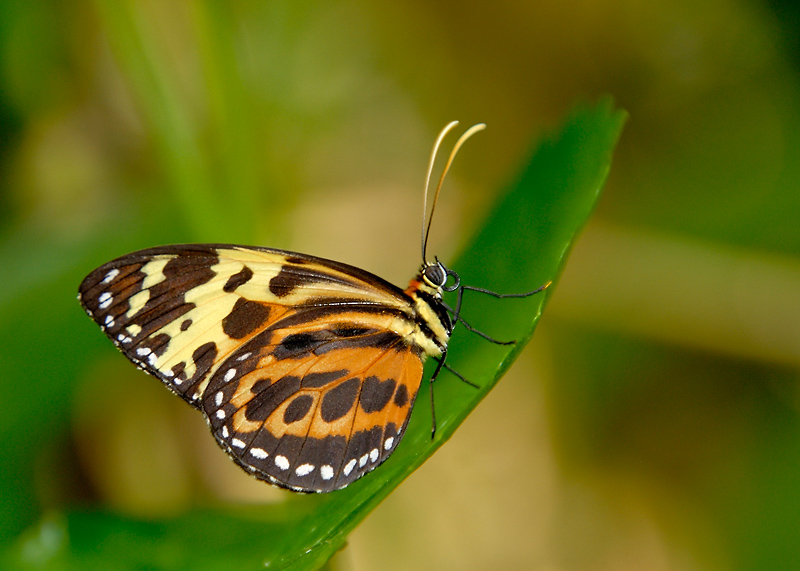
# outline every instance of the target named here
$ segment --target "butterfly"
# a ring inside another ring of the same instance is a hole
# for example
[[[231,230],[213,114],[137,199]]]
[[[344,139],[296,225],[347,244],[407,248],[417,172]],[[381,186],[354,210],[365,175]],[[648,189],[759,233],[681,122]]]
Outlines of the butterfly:
[[[422,381],[424,361],[429,357],[438,360],[431,382],[445,365],[447,346],[456,322],[494,342],[501,343],[469,326],[460,315],[463,292],[470,289],[500,297],[525,297],[543,290],[549,283],[532,292],[504,295],[460,284],[458,275],[438,261],[427,261],[426,248],[433,210],[446,174],[462,142],[486,126],[480,123],[467,130],[455,144],[439,181],[428,218],[427,197],[436,153],[445,135],[458,123],[453,121],[439,134],[430,159],[424,195],[421,269],[405,290],[357,267],[317,257],[270,248],[222,244],[197,244],[156,247],[124,255],[95,269],[81,282],[78,298],[85,310],[127,358],[202,412],[217,442],[241,468],[258,478],[298,492],[326,492],[341,489],[378,466],[395,450],[404,433]],[[455,310],[443,302],[443,291],[459,292]]]

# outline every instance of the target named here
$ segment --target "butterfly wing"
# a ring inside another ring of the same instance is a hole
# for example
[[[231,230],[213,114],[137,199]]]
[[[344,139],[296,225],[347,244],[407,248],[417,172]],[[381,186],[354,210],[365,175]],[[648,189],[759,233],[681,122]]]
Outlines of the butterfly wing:
[[[126,356],[196,408],[203,410],[220,445],[243,467],[264,480],[303,491],[324,491],[340,488],[380,463],[398,442],[420,384],[423,357],[418,347],[408,341],[415,330],[410,302],[400,289],[363,270],[328,260],[272,249],[222,245],[183,245],[142,250],[114,260],[90,273],[79,288],[79,298],[85,309]]]
[[[334,320],[320,316],[312,309],[301,313],[305,323],[300,333],[293,325],[275,324],[238,349],[214,374],[203,397],[202,406],[218,443],[244,468],[260,478],[300,491],[327,491],[342,488],[379,464],[393,451],[407,423],[422,376],[422,360],[393,334],[362,326],[343,329],[344,322],[355,326],[358,315],[336,315]]]

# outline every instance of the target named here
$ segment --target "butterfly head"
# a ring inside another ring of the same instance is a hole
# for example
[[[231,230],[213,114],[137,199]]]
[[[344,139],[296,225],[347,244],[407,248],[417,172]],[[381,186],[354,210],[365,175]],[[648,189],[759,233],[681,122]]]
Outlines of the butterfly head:
[[[458,275],[455,271],[449,269],[436,258],[434,263],[425,262],[420,271],[420,276],[422,283],[432,289],[440,296],[442,291],[453,292],[460,286],[460,279]],[[451,285],[447,285],[448,279],[452,277],[454,281]]]

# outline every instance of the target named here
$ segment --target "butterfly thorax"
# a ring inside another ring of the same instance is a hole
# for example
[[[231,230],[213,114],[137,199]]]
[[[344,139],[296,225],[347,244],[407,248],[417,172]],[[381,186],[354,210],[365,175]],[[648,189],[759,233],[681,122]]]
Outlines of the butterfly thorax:
[[[452,329],[452,323],[442,301],[442,287],[434,284],[425,279],[422,271],[410,283],[404,293],[411,298],[415,328],[410,340],[412,344],[418,347],[424,355],[438,357],[445,351]]]

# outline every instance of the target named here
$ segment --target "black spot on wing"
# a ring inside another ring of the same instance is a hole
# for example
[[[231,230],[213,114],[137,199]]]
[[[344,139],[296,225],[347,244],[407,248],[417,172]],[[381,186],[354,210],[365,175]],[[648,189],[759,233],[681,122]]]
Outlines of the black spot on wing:
[[[251,388],[251,392],[255,394],[261,393],[263,391],[273,383],[270,379],[264,378],[265,379],[260,379],[255,382]]]
[[[406,385],[400,384],[397,388],[394,397],[394,404],[399,407],[404,407],[409,401],[409,394]]]
[[[223,291],[230,293],[236,290],[237,288],[246,283],[253,277],[254,273],[249,267],[245,266],[240,272],[231,276],[223,287]]]
[[[377,376],[370,376],[364,380],[363,386],[359,400],[360,406],[364,412],[369,413],[376,412],[384,409],[391,399],[395,391],[396,382],[393,378],[382,381]]]
[[[270,308],[264,304],[242,298],[238,298],[231,311],[222,321],[222,327],[224,332],[230,337],[234,339],[241,339],[252,333],[263,325],[269,317],[270,313]]]
[[[330,330],[318,330],[309,332],[296,333],[286,336],[275,348],[273,354],[276,360],[289,359],[299,359],[307,356],[312,353],[318,356],[335,350],[349,348],[364,348],[368,347],[386,349],[394,347],[398,349],[403,348],[402,339],[395,333],[391,331],[381,331],[371,334],[358,337],[340,337]]]
[[[353,337],[360,336],[376,332],[376,329],[367,328],[346,323],[345,323],[334,326],[331,331],[338,337]]]
[[[286,424],[290,424],[303,419],[309,412],[313,403],[313,397],[309,395],[300,395],[289,404],[285,410],[283,419]]]
[[[286,376],[269,385],[250,400],[245,407],[245,418],[250,421],[263,422],[286,400],[299,391],[301,381],[299,377],[295,376]]]
[[[282,267],[278,274],[273,277],[269,283],[269,289],[271,293],[280,298],[288,295],[297,287],[311,282],[311,280],[304,278],[302,274],[296,270],[294,270],[287,264]]]
[[[302,358],[325,342],[325,331],[316,331],[291,334],[283,338],[273,351],[273,355],[276,360]]]
[[[349,373],[349,370],[345,369],[341,369],[339,370],[316,373],[310,373],[305,375],[302,380],[302,388],[319,388],[331,383],[343,377]]]
[[[351,410],[355,402],[361,382],[358,378],[351,378],[325,393],[322,400],[320,413],[323,421],[330,423],[343,417]]]
[[[317,355],[321,355],[328,352],[340,349],[353,348],[372,348],[405,350],[401,337],[393,331],[381,331],[376,333],[359,337],[349,338],[337,338],[321,344],[313,351]]]
[[[284,297],[290,294],[297,288],[322,283],[332,284],[332,286],[344,286],[352,288],[363,288],[363,285],[344,276],[323,272],[311,266],[286,263],[276,275],[269,281],[269,289],[271,293],[278,297]],[[324,265],[332,265],[327,263]]]

